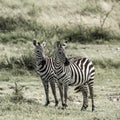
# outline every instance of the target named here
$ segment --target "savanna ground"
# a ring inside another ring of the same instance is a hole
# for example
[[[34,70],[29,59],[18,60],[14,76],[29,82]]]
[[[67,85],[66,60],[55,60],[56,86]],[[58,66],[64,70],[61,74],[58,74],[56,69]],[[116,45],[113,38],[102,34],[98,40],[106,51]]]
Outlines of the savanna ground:
[[[53,0],[50,2],[47,0],[31,0],[27,1],[19,0],[16,1],[12,0],[0,0],[0,68],[0,120],[62,120],[60,119],[67,120],[120,120],[120,11],[120,4],[119,0],[111,1],[113,0],[93,0],[89,1],[75,0],[59,0],[61,1]],[[47,55],[52,56],[54,47],[53,45],[56,40],[68,41],[68,45],[66,49],[68,56],[81,56],[86,57],[93,61],[95,65],[96,70],[95,85],[94,84],[95,111],[91,113],[91,101],[89,98],[89,108],[85,111],[80,111],[82,104],[82,97],[81,93],[75,93],[73,87],[69,88],[68,104],[68,108],[64,110],[61,108],[61,104],[59,94],[57,88],[57,94],[59,101],[59,106],[54,108],[54,100],[50,89],[50,99],[51,103],[48,107],[44,107],[45,100],[45,96],[43,87],[40,79],[38,75],[36,74],[34,64],[34,47],[32,44],[32,39],[38,39],[40,42],[44,40],[48,42],[46,49]]]

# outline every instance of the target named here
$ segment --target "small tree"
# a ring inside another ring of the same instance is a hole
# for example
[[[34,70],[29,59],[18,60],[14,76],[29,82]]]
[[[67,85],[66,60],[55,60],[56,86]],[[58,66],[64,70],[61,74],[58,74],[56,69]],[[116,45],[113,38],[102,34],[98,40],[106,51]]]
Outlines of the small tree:
[[[22,94],[23,87],[17,85],[16,81],[14,84],[16,85],[13,87],[13,91],[14,90],[12,95],[10,99],[12,102],[17,103],[22,101],[23,99],[23,92]]]

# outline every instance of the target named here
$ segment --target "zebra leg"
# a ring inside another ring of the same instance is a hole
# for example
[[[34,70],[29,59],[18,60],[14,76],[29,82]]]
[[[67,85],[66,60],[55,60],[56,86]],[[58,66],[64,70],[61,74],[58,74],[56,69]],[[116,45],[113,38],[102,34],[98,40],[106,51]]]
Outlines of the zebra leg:
[[[93,86],[89,85],[90,96],[92,104],[92,111],[94,111],[95,105],[94,107],[94,103],[93,90]]]
[[[58,102],[56,94],[55,81],[53,80],[51,80],[50,83],[52,91],[55,101],[55,106],[59,105],[58,104]]]
[[[60,94],[62,105],[63,109],[65,106],[65,104],[63,98],[63,85],[60,83],[58,83],[58,86]]]
[[[65,104],[64,108],[65,107],[69,106],[67,104],[67,97],[68,85],[64,85],[64,94]]]
[[[88,105],[88,93],[87,86],[82,86],[81,91],[82,91],[83,99],[83,105],[81,109],[81,111],[83,111],[87,109]]]
[[[48,82],[43,81],[43,84],[46,96],[46,101],[45,106],[49,106],[47,105],[50,104],[49,97],[48,93],[49,95],[49,86]]]

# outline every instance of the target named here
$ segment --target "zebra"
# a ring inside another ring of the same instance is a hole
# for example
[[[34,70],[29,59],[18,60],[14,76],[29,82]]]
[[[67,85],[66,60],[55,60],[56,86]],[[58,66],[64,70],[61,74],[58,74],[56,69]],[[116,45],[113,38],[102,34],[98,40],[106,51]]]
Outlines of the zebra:
[[[37,48],[36,41],[33,42],[34,45],[35,45],[36,48],[38,49],[39,48],[40,49],[39,46],[41,47],[41,50],[43,54],[41,54],[41,52],[40,53],[38,52],[38,55],[41,56],[42,60],[41,60],[41,64],[44,64],[46,62],[44,61],[45,57],[42,46],[40,45],[40,43],[38,42],[38,48]],[[45,105],[47,106],[49,104],[49,98],[48,98],[48,80],[47,83],[43,81],[43,84],[45,89],[45,93],[46,93],[46,104]],[[80,58],[79,59],[78,58],[71,58],[69,59],[71,62],[75,62],[81,59]],[[50,74],[50,77],[52,75],[52,77],[56,77],[54,76],[53,67],[51,68],[52,70],[50,71],[53,74]],[[55,89],[55,87],[51,87],[53,92],[53,95],[55,94],[55,96],[56,96],[56,92],[54,93],[54,89]],[[55,63],[53,59],[50,58],[51,59],[51,65],[52,65],[52,63]],[[58,103],[58,101],[56,100],[56,97],[55,98],[56,107]],[[84,89],[82,88],[81,91],[83,91],[82,93],[83,93],[83,96],[85,93],[84,93]],[[79,89],[78,91],[80,90],[80,88],[78,88],[76,90]],[[39,62],[36,62],[39,65]],[[54,68],[56,67],[53,64]],[[38,70],[38,74],[40,74]],[[36,49],[35,51],[37,51]],[[44,83],[46,83],[45,85]],[[47,85],[47,87],[45,87]],[[44,80],[45,78],[43,79]],[[37,57],[36,58],[37,58]],[[51,71],[52,71],[52,72]],[[41,75],[40,75],[41,76]],[[54,83],[53,83],[54,84]],[[47,88],[47,89],[46,89]],[[60,88],[59,88],[60,89]],[[83,89],[83,90],[82,90]]]
[[[88,94],[87,85],[88,85],[90,93],[91,100],[92,104],[92,111],[94,111],[94,106],[93,89],[94,79],[95,73],[95,69],[92,62],[89,59],[85,58],[81,58],[74,60],[73,61],[75,62],[70,62],[72,61],[68,59],[62,46],[60,42],[61,41],[57,41],[56,43],[55,52],[55,61],[56,61],[54,66],[55,70],[55,74],[57,75],[57,79],[59,84],[60,89],[60,93],[62,104],[65,108],[67,105],[67,96],[68,86],[76,86],[75,90],[77,90],[77,92],[81,91],[83,95],[83,105],[81,109],[82,110],[86,110],[86,109],[88,106],[88,98],[87,100]],[[63,95],[63,86],[64,88],[64,97]],[[64,101],[63,99],[64,98]]]
[[[58,104],[58,100],[56,94],[55,81],[56,79],[54,74],[54,70],[52,65],[53,61],[53,59],[51,58],[46,57],[44,51],[44,46],[45,45],[41,44],[35,40],[34,39],[33,44],[35,48],[35,60],[37,71],[37,72],[41,78],[44,88],[45,92],[46,98],[45,106],[48,106],[50,104],[49,97],[49,82],[52,90],[52,91],[55,101],[55,106],[59,105]]]

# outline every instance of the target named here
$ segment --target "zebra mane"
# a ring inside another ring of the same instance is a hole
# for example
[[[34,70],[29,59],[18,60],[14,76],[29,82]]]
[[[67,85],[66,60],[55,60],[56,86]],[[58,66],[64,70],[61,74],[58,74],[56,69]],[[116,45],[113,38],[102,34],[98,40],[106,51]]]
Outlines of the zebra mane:
[[[36,40],[33,40],[33,45],[36,46]]]
[[[46,64],[46,60],[45,59],[41,61],[41,65],[44,66]]]
[[[56,44],[57,47],[62,47],[61,44],[61,42],[59,41],[57,41]]]

